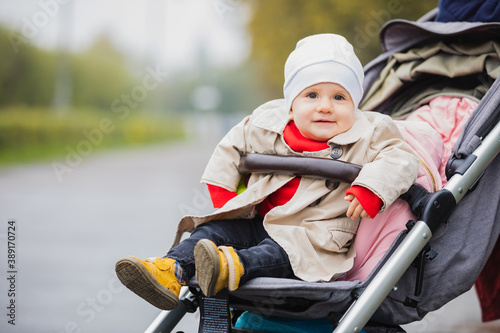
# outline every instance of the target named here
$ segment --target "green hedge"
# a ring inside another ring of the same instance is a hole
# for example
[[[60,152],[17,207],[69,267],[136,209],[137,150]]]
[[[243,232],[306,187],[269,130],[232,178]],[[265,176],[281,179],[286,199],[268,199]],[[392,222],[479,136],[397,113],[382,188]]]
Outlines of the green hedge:
[[[79,145],[91,145],[93,149],[98,149],[136,145],[155,142],[175,140],[184,137],[184,132],[181,118],[177,116],[167,116],[147,113],[135,110],[125,117],[120,118],[117,114],[93,110],[71,109],[62,113],[46,108],[14,107],[6,109],[0,109],[0,164],[34,160],[65,155],[69,149],[77,149]]]

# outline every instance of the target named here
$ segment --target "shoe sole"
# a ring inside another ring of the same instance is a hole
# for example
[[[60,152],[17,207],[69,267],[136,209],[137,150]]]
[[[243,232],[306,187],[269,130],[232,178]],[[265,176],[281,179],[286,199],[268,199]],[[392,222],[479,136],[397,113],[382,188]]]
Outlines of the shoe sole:
[[[230,251],[226,246],[221,246],[220,249],[223,253],[227,261],[228,267],[228,287],[229,291],[233,291],[237,289],[239,283],[236,283],[235,263]]]
[[[171,310],[177,307],[179,302],[178,295],[162,285],[155,279],[152,276],[142,263],[136,259],[128,257],[120,260],[115,264],[115,269],[117,276],[122,283],[124,285],[133,292],[157,308],[164,310]]]
[[[220,271],[220,262],[218,254],[212,243],[208,240],[202,239],[195,245],[194,253],[197,281],[200,288],[207,298],[215,295],[215,289]]]

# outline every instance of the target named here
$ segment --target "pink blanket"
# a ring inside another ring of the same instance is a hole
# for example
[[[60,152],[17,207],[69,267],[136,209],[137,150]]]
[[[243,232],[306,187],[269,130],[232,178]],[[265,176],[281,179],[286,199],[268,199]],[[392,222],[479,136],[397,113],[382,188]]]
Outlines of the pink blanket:
[[[471,99],[441,96],[434,99],[428,104],[414,111],[406,120],[398,122],[400,130],[408,144],[418,153],[421,162],[416,183],[422,186],[431,192],[441,189],[446,182],[445,167],[451,152],[452,148],[469,116],[478,104]],[[415,218],[405,201],[398,199],[381,214],[377,215],[374,219],[362,219],[354,243],[356,254],[353,267],[343,279],[348,280],[365,280],[392,244],[401,231],[405,229],[407,221]]]

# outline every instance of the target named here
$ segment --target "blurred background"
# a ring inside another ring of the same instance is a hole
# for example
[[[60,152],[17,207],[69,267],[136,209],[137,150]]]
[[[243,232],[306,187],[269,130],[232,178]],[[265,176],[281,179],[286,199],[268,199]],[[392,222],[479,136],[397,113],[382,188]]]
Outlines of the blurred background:
[[[121,256],[132,254],[140,257],[161,256],[170,246],[178,220],[185,214],[201,214],[212,210],[206,189],[198,183],[204,166],[217,142],[229,128],[263,102],[282,96],[284,62],[298,40],[310,34],[330,32],[344,35],[353,45],[364,65],[379,54],[378,32],[387,20],[398,18],[415,20],[437,6],[437,1],[386,0],[352,1],[320,0],[311,1],[263,0],[105,0],[0,0],[0,267],[2,275],[0,284],[0,332],[142,332],[160,312],[120,285],[114,274],[114,264]],[[9,295],[7,239],[10,224],[15,224],[15,296]],[[466,310],[459,306],[454,310],[461,323],[479,321],[478,302],[472,297]],[[438,312],[410,332],[431,332],[444,317]],[[182,321],[178,331],[197,332],[197,319],[196,315]],[[9,323],[7,306],[13,299],[16,305],[15,324]]]
[[[99,128],[99,121],[104,117],[111,119],[113,130],[91,147],[96,151],[105,148],[181,139],[201,129],[193,124],[192,116],[216,114],[229,118],[239,118],[266,100],[282,97],[283,63],[300,38],[316,33],[333,32],[345,35],[353,44],[364,65],[379,53],[378,32],[385,21],[395,18],[416,19],[437,5],[437,1],[385,0],[343,2],[330,0],[300,1],[187,0],[183,1],[153,0],[142,1],[24,0],[14,1],[0,0],[0,164],[66,155],[66,145],[75,145],[85,137],[81,131]]]

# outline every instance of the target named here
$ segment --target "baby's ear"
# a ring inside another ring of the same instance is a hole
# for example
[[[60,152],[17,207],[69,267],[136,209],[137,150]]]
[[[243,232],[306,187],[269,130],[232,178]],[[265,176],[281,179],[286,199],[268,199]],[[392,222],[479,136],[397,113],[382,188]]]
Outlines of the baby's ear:
[[[294,110],[290,109],[289,114],[289,119],[292,120],[293,120],[293,111]]]

